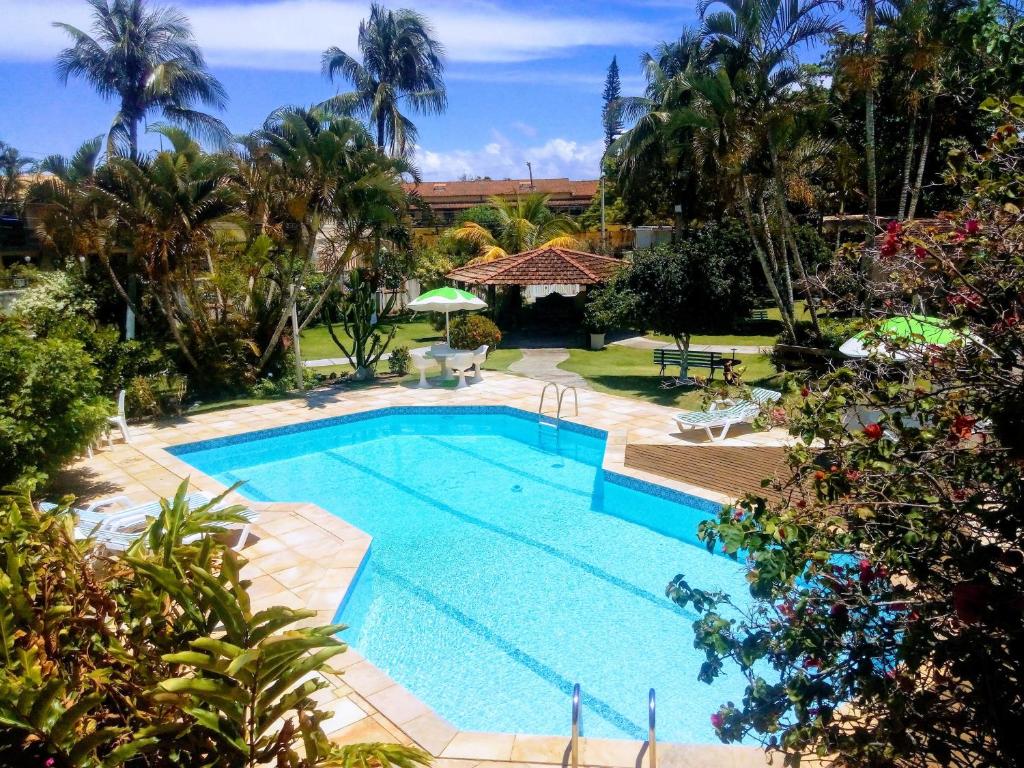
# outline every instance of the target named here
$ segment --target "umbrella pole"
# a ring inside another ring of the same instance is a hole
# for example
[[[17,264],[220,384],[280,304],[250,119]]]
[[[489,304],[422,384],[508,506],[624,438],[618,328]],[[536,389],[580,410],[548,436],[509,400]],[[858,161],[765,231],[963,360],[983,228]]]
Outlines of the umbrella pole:
[[[449,312],[447,311],[445,312],[446,322],[446,340],[448,345],[450,346],[450,340],[449,317]]]

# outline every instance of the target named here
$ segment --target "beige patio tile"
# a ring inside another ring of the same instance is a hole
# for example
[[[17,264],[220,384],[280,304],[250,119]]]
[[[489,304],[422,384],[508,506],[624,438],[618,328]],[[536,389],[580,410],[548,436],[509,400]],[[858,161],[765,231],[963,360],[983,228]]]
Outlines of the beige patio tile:
[[[344,698],[334,702],[330,706],[325,708],[332,711],[332,715],[321,723],[324,732],[330,737],[335,733],[355,724],[367,717],[367,713],[349,699]]]
[[[580,740],[581,761],[585,764],[591,766],[607,766],[618,767],[635,766],[644,742],[611,739],[603,739],[585,738]]]
[[[430,708],[402,686],[394,684],[378,692],[366,696],[367,700],[382,714],[396,724],[400,725],[430,712]]]
[[[362,661],[346,669],[344,679],[353,690],[365,697],[369,696],[393,685],[394,681],[389,676],[367,661]]]
[[[566,758],[569,753],[570,744],[567,738],[560,737],[516,735],[511,754],[511,759],[515,761],[561,764]]]
[[[390,731],[371,717],[367,716],[358,721],[329,735],[330,740],[337,744],[348,744],[382,742],[387,743],[400,743]]]
[[[443,751],[441,756],[446,757],[505,761],[510,759],[515,738],[514,734],[465,731],[459,731]]]
[[[455,727],[431,711],[401,724],[402,729],[417,743],[430,753],[436,755],[441,754],[458,731]]]

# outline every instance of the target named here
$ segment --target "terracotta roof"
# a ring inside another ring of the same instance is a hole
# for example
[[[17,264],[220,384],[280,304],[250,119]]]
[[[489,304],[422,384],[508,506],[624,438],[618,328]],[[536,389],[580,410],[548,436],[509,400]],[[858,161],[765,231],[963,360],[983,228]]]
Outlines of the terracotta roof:
[[[448,273],[447,277],[452,280],[473,285],[541,285],[564,284],[587,285],[605,282],[619,270],[623,262],[619,259],[573,250],[551,247],[542,247],[533,250],[511,255],[483,263],[464,266]]]
[[[407,191],[415,191],[427,202],[447,202],[462,198],[477,198],[481,200],[494,196],[509,197],[537,192],[551,195],[552,199],[569,198],[585,198],[589,200],[598,192],[599,180],[586,180],[574,181],[566,178],[535,179],[531,188],[529,179],[484,180],[462,181],[424,181],[418,184],[408,183],[404,185]]]

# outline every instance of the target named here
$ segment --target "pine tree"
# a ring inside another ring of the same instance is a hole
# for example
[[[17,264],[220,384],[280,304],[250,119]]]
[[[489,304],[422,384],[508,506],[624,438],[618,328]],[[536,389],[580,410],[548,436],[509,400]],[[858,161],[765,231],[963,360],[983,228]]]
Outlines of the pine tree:
[[[621,96],[621,86],[617,58],[614,57],[608,69],[603,94],[603,102],[602,121],[604,129],[606,150],[621,132],[623,127],[620,108],[617,103]]]

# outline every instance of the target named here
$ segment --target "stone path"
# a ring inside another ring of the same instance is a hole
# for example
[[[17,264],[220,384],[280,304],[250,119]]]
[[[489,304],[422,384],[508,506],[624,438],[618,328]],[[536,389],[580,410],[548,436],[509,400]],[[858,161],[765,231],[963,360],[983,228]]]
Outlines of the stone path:
[[[348,365],[349,359],[342,357],[336,358],[328,358],[309,360],[303,360],[304,367],[311,368],[315,368],[331,366]],[[380,362],[386,362],[391,356],[391,352],[385,352],[380,358]]]
[[[515,373],[539,380],[553,382],[567,386],[574,386],[580,389],[589,389],[589,385],[583,377],[576,373],[559,368],[558,364],[569,358],[569,350],[565,348],[530,348],[526,347],[521,349],[523,357],[519,360],[509,365],[509,371]]]
[[[767,347],[748,345],[711,345],[691,344],[690,349],[696,351],[716,352],[722,354],[758,354]],[[615,345],[638,349],[653,349],[675,345],[671,342],[666,342],[641,336],[637,336],[610,342],[610,345]]]

